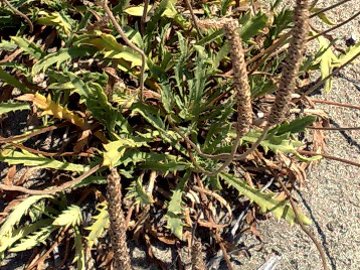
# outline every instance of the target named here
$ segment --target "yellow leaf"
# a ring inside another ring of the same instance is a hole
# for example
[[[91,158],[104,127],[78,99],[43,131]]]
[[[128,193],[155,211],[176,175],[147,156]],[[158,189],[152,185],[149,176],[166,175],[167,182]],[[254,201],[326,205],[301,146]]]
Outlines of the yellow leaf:
[[[140,142],[135,142],[134,140],[126,138],[122,138],[120,139],[103,145],[106,152],[104,152],[103,157],[104,158],[103,162],[103,166],[113,167],[120,159],[124,154],[127,148],[131,148],[138,147],[145,145],[146,145],[146,143]]]
[[[89,129],[89,125],[86,120],[80,117],[73,112],[64,107],[56,102],[52,101],[51,96],[46,97],[38,93],[34,94],[26,94],[21,96],[17,98],[17,100],[24,101],[31,101],[36,106],[40,109],[43,110],[42,115],[51,115],[59,119],[63,119],[67,120],[75,125],[76,125],[83,129]]]
[[[130,7],[125,9],[124,12],[128,14],[128,15],[141,17],[143,15],[144,7],[143,5],[139,5],[139,6]],[[147,11],[149,12],[152,6],[150,5],[148,5],[148,7]]]

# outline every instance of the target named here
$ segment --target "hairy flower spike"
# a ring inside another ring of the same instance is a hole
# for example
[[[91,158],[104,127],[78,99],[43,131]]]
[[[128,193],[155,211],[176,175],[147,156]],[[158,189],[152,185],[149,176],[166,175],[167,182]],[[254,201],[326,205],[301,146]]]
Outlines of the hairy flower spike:
[[[236,91],[237,107],[238,116],[237,121],[237,133],[240,138],[248,132],[252,121],[252,113],[251,94],[244,54],[242,43],[238,30],[239,25],[237,20],[232,20],[225,21],[224,28],[226,37],[230,45],[230,53],[231,57],[234,80],[233,84]]]
[[[200,240],[195,240],[194,243],[191,248],[191,258],[192,270],[203,270],[207,269],[204,260],[204,256],[202,250],[202,245]]]
[[[126,230],[124,214],[122,210],[122,197],[120,181],[120,177],[116,169],[117,168],[113,168],[108,176],[107,181],[108,179],[107,190],[108,208],[110,219],[110,231],[111,241],[113,249],[114,255],[114,269],[128,270],[132,270],[131,261],[128,249],[126,242]]]
[[[288,109],[288,105],[291,99],[291,94],[295,87],[295,82],[300,66],[305,47],[305,40],[308,33],[309,4],[309,0],[296,0],[296,4],[294,16],[294,22],[295,24],[292,30],[292,36],[288,52],[288,58],[284,63],[281,80],[280,79],[279,88],[276,94],[276,98],[269,117],[269,125],[275,125],[282,121]]]

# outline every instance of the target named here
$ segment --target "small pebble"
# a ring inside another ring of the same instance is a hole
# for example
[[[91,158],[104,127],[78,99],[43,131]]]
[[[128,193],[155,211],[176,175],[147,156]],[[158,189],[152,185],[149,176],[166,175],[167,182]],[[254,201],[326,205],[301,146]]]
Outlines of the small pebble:
[[[347,46],[349,47],[355,45],[359,40],[358,36],[354,33],[351,34],[351,35],[347,37],[345,41]]]

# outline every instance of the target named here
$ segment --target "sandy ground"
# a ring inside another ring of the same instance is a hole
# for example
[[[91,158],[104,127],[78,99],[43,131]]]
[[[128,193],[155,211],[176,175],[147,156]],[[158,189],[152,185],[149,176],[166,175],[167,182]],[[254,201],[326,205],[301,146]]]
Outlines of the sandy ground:
[[[327,257],[329,269],[336,270],[351,270],[360,269],[360,172],[359,168],[335,161],[322,160],[319,166],[313,168],[308,174],[307,186],[303,189],[298,197],[304,206],[304,210],[313,220],[312,231],[324,247]],[[264,262],[275,255],[281,256],[280,263],[276,269],[287,270],[305,270],[322,269],[321,261],[316,248],[309,238],[297,227],[290,228],[285,222],[280,222],[270,219],[259,224],[259,229],[263,237],[264,245],[261,251],[252,253],[252,257],[244,261],[244,266],[237,269],[256,270]],[[327,100],[360,105],[360,58],[340,73],[348,79],[335,78],[331,92],[317,97]],[[360,130],[343,132],[333,131],[326,131],[327,146],[326,150],[328,154],[360,162]],[[319,105],[318,107],[327,112],[334,126],[349,127],[360,127],[360,111],[356,110],[325,105]],[[329,16],[334,22],[339,23],[360,10],[360,1],[351,1],[334,11],[328,12]],[[330,34],[339,39],[337,43],[341,46],[344,45],[344,40],[351,35],[360,36],[360,17]],[[319,1],[320,8],[339,2],[333,0]],[[318,22],[314,21],[314,25],[319,29],[323,29]]]

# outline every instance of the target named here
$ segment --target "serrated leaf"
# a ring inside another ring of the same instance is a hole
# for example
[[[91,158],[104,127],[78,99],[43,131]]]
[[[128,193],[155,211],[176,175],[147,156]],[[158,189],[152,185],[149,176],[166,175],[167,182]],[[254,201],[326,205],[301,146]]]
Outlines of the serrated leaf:
[[[104,149],[106,150],[103,154],[103,166],[107,166],[112,168],[122,157],[124,154],[127,148],[135,148],[143,146],[146,146],[146,143],[142,142],[136,142],[135,140],[128,138],[121,138],[116,141],[111,142],[103,145]]]
[[[32,68],[32,76],[36,75],[40,72],[44,72],[50,67],[56,64],[56,68],[59,69],[61,65],[69,61],[74,58],[81,57],[85,56],[90,54],[91,51],[87,48],[81,47],[82,48],[73,47],[71,48],[64,48],[57,51],[56,52],[47,54],[47,55],[39,60]]]
[[[182,240],[183,232],[183,226],[184,226],[181,215],[182,213],[182,197],[183,191],[179,189],[180,190],[175,190],[172,195],[167,208],[167,212],[165,216],[165,218],[167,221],[167,228],[177,237],[181,240]]]
[[[51,13],[41,10],[38,13],[41,17],[38,18],[36,22],[39,24],[46,25],[50,25],[55,26],[60,33],[65,36],[69,36],[72,32],[72,28],[73,20],[66,14],[62,11],[58,12],[56,11]]]
[[[115,166],[119,166],[117,165],[122,164],[127,167],[130,164],[136,165],[142,168],[148,168],[156,171],[160,171],[166,174],[170,172],[182,171],[192,167],[192,164],[178,156],[168,154],[164,154],[149,152],[143,152],[133,149],[129,149],[119,161]]]
[[[53,159],[44,157],[39,155],[33,154],[25,150],[18,151],[10,148],[4,148],[0,153],[0,161],[4,162],[10,165],[16,165],[21,164],[25,166],[32,166],[30,167],[36,166],[40,168],[49,168],[68,171],[79,172],[79,173],[87,171],[89,169],[89,165],[77,164],[64,161],[60,161]]]
[[[15,50],[18,46],[12,42],[10,41],[5,40],[1,40],[0,43],[0,50],[7,51],[11,51]],[[0,16],[0,20],[4,17]]]
[[[289,135],[287,132],[286,134],[282,134],[278,136],[274,134],[269,134],[265,139],[261,141],[260,145],[264,148],[265,151],[271,150],[275,153],[279,151],[285,153],[297,153],[296,149],[300,146],[304,145],[300,142],[300,141],[288,139]],[[251,131],[243,137],[242,140],[243,141],[254,143],[261,134],[263,132],[257,131]]]
[[[7,113],[22,110],[30,110],[30,106],[29,105],[24,103],[8,102],[3,102],[5,103],[0,103],[0,116]]]
[[[10,235],[5,236],[1,237],[0,244],[0,259],[6,250],[7,251],[10,248],[18,241],[39,230],[40,228],[48,226],[52,223],[52,219],[43,219],[29,225],[26,225],[18,229],[14,230],[12,234]]]
[[[73,227],[77,226],[81,224],[82,220],[81,208],[78,206],[73,204],[69,206],[68,205],[67,209],[63,210],[53,222],[54,227],[55,226],[61,226],[68,227],[72,226]]]
[[[316,117],[314,116],[306,116],[304,117],[295,119],[289,123],[284,123],[275,128],[274,130],[278,136],[286,133],[296,133],[304,131],[306,127],[312,124],[316,119]]]
[[[29,235],[25,238],[21,240],[21,242],[14,247],[9,250],[11,252],[19,252],[31,249],[41,244],[44,244],[51,234],[56,229],[54,226],[50,225],[50,226],[43,227],[39,230]]]
[[[285,200],[280,201],[275,198],[273,193],[263,193],[259,190],[252,188],[244,181],[236,177],[226,173],[220,173],[220,176],[223,181],[234,188],[240,193],[248,198],[255,203],[260,207],[261,211],[265,213],[270,212],[278,219],[282,218],[291,224],[298,223],[294,211],[289,203]],[[311,224],[311,220],[304,215],[299,209],[297,209],[299,214],[300,222],[307,225]]]
[[[0,67],[0,80],[12,86],[17,88],[18,89],[22,92],[24,93],[28,92],[27,87],[16,78],[13,76],[9,74],[2,69],[2,67]]]
[[[75,90],[73,91],[80,95],[80,100],[85,103],[88,109],[98,121],[102,123],[110,132],[114,132],[115,126],[120,126],[121,131],[125,133],[130,133],[130,127],[127,121],[121,113],[114,108],[110,104],[102,86],[97,83],[86,83],[73,73],[67,72],[71,86]]]
[[[297,140],[293,139],[289,139],[291,132],[283,133],[281,135],[273,134],[277,132],[275,127],[268,135],[265,139],[261,141],[260,145],[264,148],[265,152],[270,150],[275,153],[279,152],[286,153],[290,153],[296,156],[299,160],[304,161],[314,161],[322,158],[321,156],[305,157],[298,153],[297,149],[304,144]],[[242,140],[243,141],[254,143],[261,134],[261,132],[255,131],[251,131],[243,137]],[[310,120],[311,119],[305,119]],[[297,127],[300,128],[300,126]]]
[[[151,193],[150,195],[144,187],[142,182],[143,176],[141,176],[137,178],[137,180],[132,182],[129,188],[129,191],[126,196],[128,198],[134,198],[136,203],[143,205],[151,205],[155,202]]]
[[[320,46],[320,50],[324,50],[324,52],[320,57],[320,64],[321,78],[324,79],[328,77],[331,74],[334,67],[333,62],[337,60],[336,56],[333,52],[331,48],[330,44],[324,37],[320,36],[318,39]],[[324,89],[325,93],[327,93],[331,90],[332,84],[332,79],[330,78],[325,81]]]
[[[7,235],[12,231],[16,228],[15,227],[26,214],[27,216],[27,214],[29,210],[32,206],[34,204],[40,200],[48,198],[52,198],[54,196],[48,195],[37,195],[35,196],[31,196],[25,199],[14,208],[13,210],[5,220],[0,229],[0,242],[2,241],[3,237]]]
[[[137,103],[132,105],[132,115],[136,115],[136,113],[138,113],[142,116],[143,116],[146,121],[154,127],[159,130],[165,132],[165,125],[160,117],[160,111],[157,109],[148,105],[141,103]]]
[[[107,208],[107,203],[105,200],[104,202],[98,203],[96,207],[98,214],[92,217],[92,218],[94,222],[89,226],[85,228],[86,230],[90,231],[87,237],[86,238],[87,242],[87,246],[90,248],[97,244],[98,239],[102,237],[105,231],[109,228],[110,224],[109,216]]]
[[[96,47],[106,58],[119,59],[125,60],[126,62],[130,63],[130,68],[137,66],[142,66],[142,60],[141,55],[132,49],[117,42],[116,38],[113,35],[104,33],[100,31],[94,31],[93,35],[84,36],[79,43],[80,44]]]
[[[77,227],[74,228],[75,237],[74,241],[75,249],[74,261],[72,261],[77,263],[77,270],[86,270],[86,269],[85,250],[83,246],[82,240],[82,236],[79,228]]]
[[[33,42],[22,37],[16,36],[12,36],[11,39],[13,41],[23,50],[25,54],[29,54],[32,57],[36,59],[40,59],[43,55],[43,53],[42,49]]]
[[[43,110],[42,115],[51,115],[59,119],[64,119],[76,125],[85,130],[89,128],[89,125],[85,119],[77,115],[73,112],[64,107],[56,102],[52,101],[51,96],[46,97],[39,93],[34,94],[26,94],[21,96],[17,98],[17,100],[24,101],[31,101],[36,106],[40,109]]]

